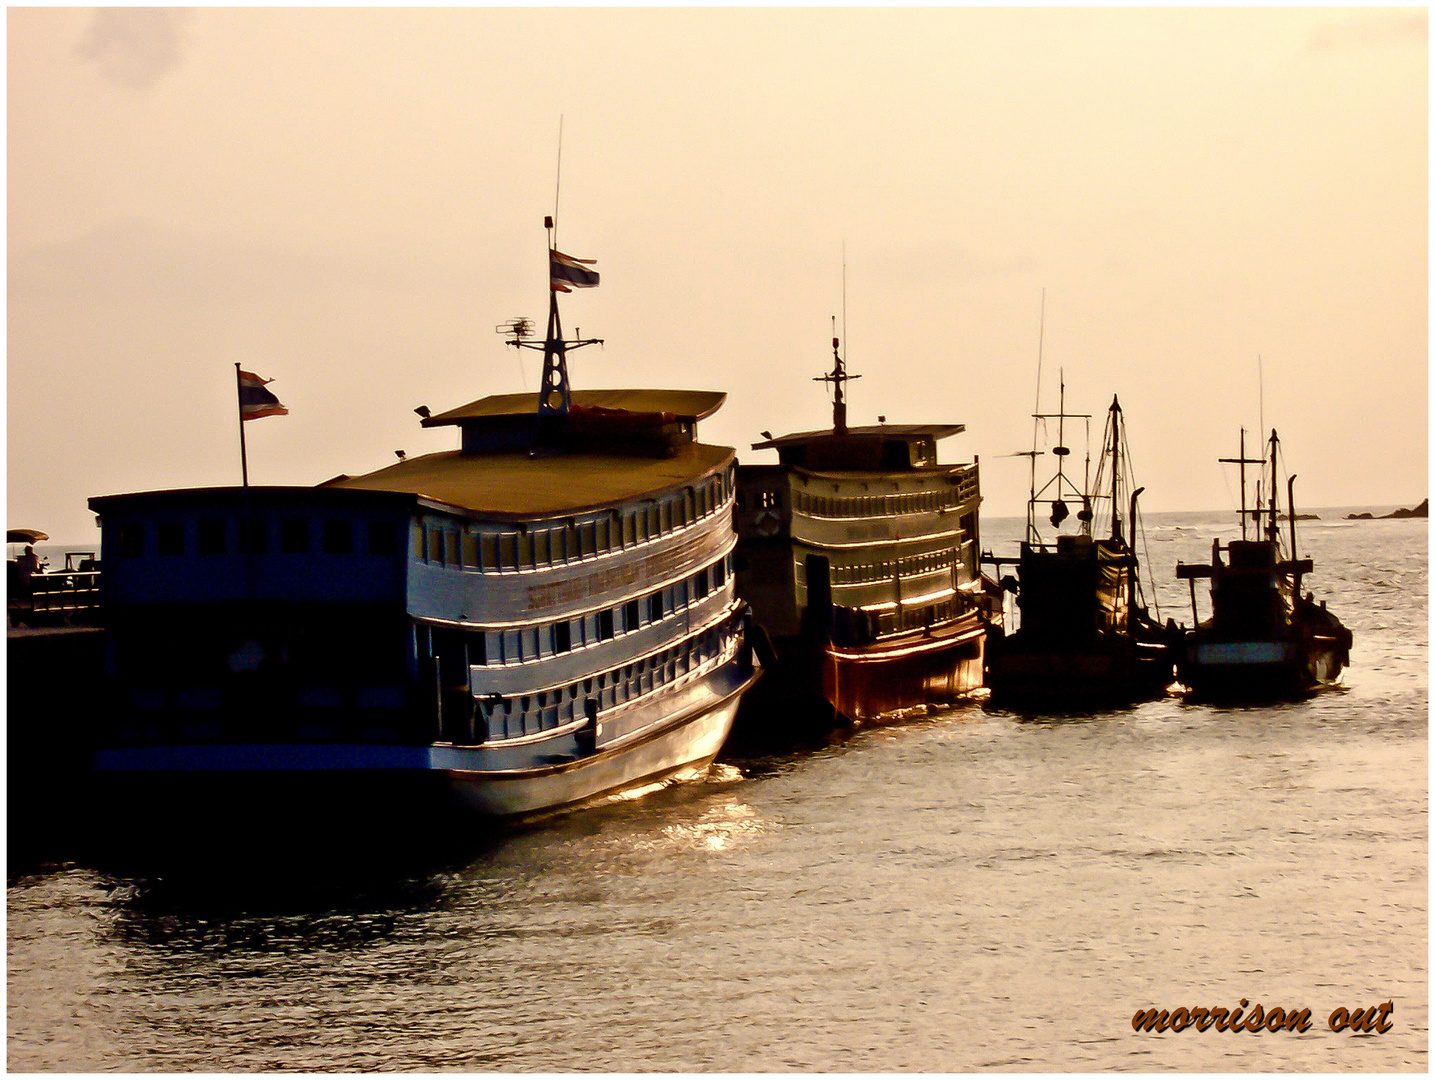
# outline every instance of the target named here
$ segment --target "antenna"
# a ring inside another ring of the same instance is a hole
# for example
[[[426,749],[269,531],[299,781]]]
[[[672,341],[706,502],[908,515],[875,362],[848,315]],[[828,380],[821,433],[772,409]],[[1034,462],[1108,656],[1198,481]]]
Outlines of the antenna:
[[[549,246],[556,246],[556,222],[558,218],[558,211],[561,180],[561,157],[563,117],[561,113],[558,134],[557,162],[555,172],[555,197],[553,219],[552,234]]]
[[[1045,287],[1041,291],[1038,350],[1038,362],[1036,376],[1036,397],[1033,414],[1033,444],[1030,456],[1031,467],[1030,474],[1030,498],[1028,508],[1028,542],[1036,536],[1034,520],[1036,492],[1036,458],[1038,454],[1038,432],[1041,425],[1037,418],[1040,413],[1040,391],[1044,334]]]
[[[839,349],[840,341],[836,331],[836,316],[832,315],[833,330],[832,345],[834,358],[832,371],[812,380],[831,383],[833,387],[833,433],[840,436],[848,434],[847,419],[847,410],[844,389],[847,382],[861,375],[847,375],[843,357]],[[843,247],[843,280],[842,287],[843,309],[843,330],[845,335],[846,327],[846,265],[844,240]],[[879,417],[879,422],[885,419]]]
[[[1258,402],[1259,416],[1258,431],[1265,432],[1263,405],[1263,365],[1261,356],[1258,353]]]
[[[1040,389],[1044,339],[1045,289],[1043,286],[1041,293],[1038,351],[1038,361],[1036,381],[1036,399],[1034,407],[1034,413],[1040,413]],[[1033,450],[1036,450],[1036,433],[1034,427],[1034,435]]]

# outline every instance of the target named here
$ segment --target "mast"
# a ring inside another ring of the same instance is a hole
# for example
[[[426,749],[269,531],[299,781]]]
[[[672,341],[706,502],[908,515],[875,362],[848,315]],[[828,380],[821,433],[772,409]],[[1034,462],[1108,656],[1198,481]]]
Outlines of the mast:
[[[1257,505],[1254,511],[1248,510],[1246,498],[1245,467],[1248,463],[1264,465],[1264,459],[1248,459],[1245,455],[1245,428],[1240,428],[1240,453],[1237,459],[1220,458],[1220,463],[1237,463],[1240,467],[1242,541],[1247,540],[1247,520],[1254,514],[1258,539],[1260,532],[1260,485],[1257,483]]]
[[[556,290],[550,287],[550,306],[544,350],[544,365],[540,382],[538,410],[541,425],[545,417],[567,414],[571,407],[571,393],[566,365],[566,343],[563,337]],[[554,218],[546,215],[545,225],[550,261],[556,246]]]
[[[514,319],[498,327],[499,332],[510,334],[507,345],[544,351],[544,362],[538,395],[536,444],[563,442],[566,434],[566,420],[571,408],[571,391],[566,363],[566,351],[593,344],[602,344],[602,339],[565,339],[557,299],[558,291],[567,291],[569,286],[583,288],[598,285],[598,273],[590,268],[592,260],[575,259],[561,254],[556,247],[554,217],[545,215],[544,224],[547,234],[547,251],[550,270],[550,302],[547,329],[543,343],[524,340],[530,328],[527,319]]]
[[[1112,511],[1111,539],[1118,542],[1122,540],[1121,522],[1119,514],[1121,506],[1119,498],[1118,481],[1120,473],[1120,424],[1121,410],[1117,397],[1113,394],[1113,400],[1109,410],[1111,420],[1112,442],[1112,470],[1111,489]]]
[[[1051,446],[1051,452],[1058,460],[1056,474],[1038,490],[1036,486],[1035,459],[1039,451],[1035,449],[1031,452],[1032,489],[1028,507],[1027,530],[1027,543],[1038,545],[1042,543],[1036,528],[1035,509],[1037,503],[1050,502],[1051,510],[1049,519],[1052,526],[1058,529],[1071,513],[1063,497],[1067,493],[1083,498],[1083,508],[1077,515],[1083,535],[1090,535],[1090,518],[1085,505],[1089,500],[1087,492],[1077,490],[1075,484],[1065,476],[1064,467],[1066,457],[1070,455],[1070,448],[1064,445],[1064,420],[1069,419],[1082,419],[1087,421],[1087,435],[1089,444],[1089,426],[1090,414],[1069,414],[1064,411],[1064,370],[1059,377],[1059,411],[1054,414],[1033,413],[1034,432],[1040,432],[1043,420],[1058,419],[1058,433],[1056,445]],[[1056,491],[1050,499],[1041,497],[1054,487]]]
[[[839,350],[840,342],[835,333],[835,316],[833,316],[834,335],[832,341],[834,364],[832,371],[821,376],[815,377],[813,381],[820,381],[833,384],[833,434],[844,435],[848,434],[846,401],[844,391],[846,383],[852,379],[860,378],[860,375],[848,375],[845,370],[845,364]]]
[[[1280,490],[1277,486],[1276,469],[1276,447],[1280,445],[1280,440],[1276,436],[1276,429],[1270,428],[1270,506],[1266,506],[1270,514],[1270,521],[1266,521],[1266,537],[1273,545],[1280,541]]]
[[[1071,453],[1064,440],[1064,421],[1067,415],[1064,411],[1064,368],[1059,375],[1059,391],[1058,434],[1057,445],[1053,446],[1052,453],[1058,458],[1055,499],[1052,504],[1050,519],[1052,526],[1058,529],[1069,513],[1065,503],[1062,499],[1063,487],[1066,482],[1064,474],[1065,459]]]

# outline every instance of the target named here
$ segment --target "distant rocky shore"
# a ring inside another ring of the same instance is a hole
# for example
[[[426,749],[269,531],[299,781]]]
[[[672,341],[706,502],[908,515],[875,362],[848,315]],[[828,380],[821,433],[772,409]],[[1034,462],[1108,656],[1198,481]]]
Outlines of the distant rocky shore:
[[[1428,498],[1412,509],[1398,509],[1388,514],[1377,516],[1369,512],[1356,513],[1347,515],[1347,520],[1371,520],[1421,518],[1428,518]]]

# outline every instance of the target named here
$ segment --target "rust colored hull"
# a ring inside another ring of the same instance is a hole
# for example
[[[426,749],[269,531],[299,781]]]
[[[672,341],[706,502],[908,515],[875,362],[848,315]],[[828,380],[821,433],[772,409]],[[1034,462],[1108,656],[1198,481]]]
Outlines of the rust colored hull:
[[[871,722],[912,709],[950,703],[983,686],[985,624],[975,615],[929,632],[915,631],[862,646],[826,646],[822,674],[823,693],[838,715],[856,722]]]

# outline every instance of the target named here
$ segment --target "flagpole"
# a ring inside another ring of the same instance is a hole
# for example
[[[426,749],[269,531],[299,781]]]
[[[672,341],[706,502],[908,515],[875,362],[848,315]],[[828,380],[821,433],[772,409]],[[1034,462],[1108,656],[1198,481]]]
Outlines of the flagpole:
[[[242,390],[241,367],[240,363],[236,362],[236,395],[239,423],[243,487],[248,488],[247,469],[247,457],[242,400]]]

